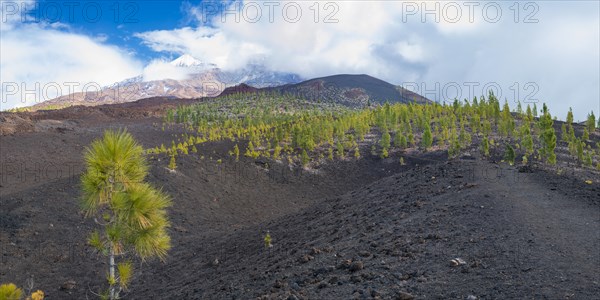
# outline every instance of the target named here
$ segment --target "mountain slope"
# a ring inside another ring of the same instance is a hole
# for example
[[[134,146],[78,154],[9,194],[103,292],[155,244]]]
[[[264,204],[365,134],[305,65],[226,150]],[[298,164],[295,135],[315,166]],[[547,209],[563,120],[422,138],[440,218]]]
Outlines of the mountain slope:
[[[597,270],[599,266],[597,233],[600,223],[594,210],[599,203],[594,199],[595,189],[579,181],[570,181],[555,175],[542,172],[523,174],[517,184],[513,181],[516,169],[504,165],[500,166],[483,161],[466,160],[451,163],[437,162],[425,167],[414,167],[343,195],[325,200],[297,213],[213,239],[199,247],[191,242],[174,250],[172,259],[166,268],[158,268],[143,281],[155,280],[153,285],[141,290],[140,294],[150,296],[158,290],[166,296],[190,299],[252,298],[265,299],[516,299],[525,297],[553,299],[569,295],[583,299],[593,299],[600,289]],[[260,233],[270,229],[274,246],[271,250],[264,249]],[[490,168],[506,174],[493,180],[478,176]],[[178,283],[170,280],[169,274],[175,274],[175,270],[187,277]],[[451,260],[458,257],[465,261],[464,265],[453,266]],[[202,255],[189,256],[194,250]]]
[[[295,94],[311,100],[337,103],[353,107],[361,107],[366,105],[371,102],[383,103],[387,101],[392,102],[401,102],[406,103],[415,101],[418,103],[423,103],[429,101],[424,97],[371,76],[362,74],[358,75],[341,74],[325,77],[312,79],[296,84],[275,88],[285,93]]]
[[[34,105],[33,108],[37,110],[52,107],[65,107],[75,105],[93,106],[97,105],[130,102],[146,98],[157,97],[190,98],[212,97],[220,94],[225,88],[244,83],[258,88],[271,87],[299,82],[303,79],[295,74],[273,71],[260,64],[250,64],[240,69],[232,71],[223,70],[212,64],[203,62],[189,55],[184,55],[174,60],[170,64],[189,74],[188,78],[183,80],[163,79],[165,80],[144,81],[142,75],[122,81],[111,86],[105,87],[100,90],[85,93],[81,92],[63,96]]]
[[[535,163],[525,168],[479,160],[477,145],[465,150],[464,159],[447,160],[446,151],[398,152],[407,161],[401,166],[397,156],[385,159],[372,155],[328,162],[317,169],[290,168],[286,163],[240,156],[239,162],[226,152],[237,142],[224,140],[199,144],[197,153],[177,157],[177,170],[167,170],[169,155],[150,155],[151,174],[148,179],[173,197],[174,206],[170,208],[172,247],[166,262],[151,261],[135,265],[135,279],[125,297],[129,299],[349,299],[481,299],[596,299],[600,291],[600,255],[599,176],[564,164],[558,169]],[[82,150],[108,128],[126,128],[147,148],[171,143],[174,137],[189,132],[186,126],[160,126],[160,114],[153,116],[147,102],[161,103],[160,99],[148,99],[140,102],[100,107],[75,107],[57,111],[13,114],[20,117],[29,113],[38,125],[50,129],[2,137],[0,164],[6,166],[0,190],[0,276],[4,282],[24,283],[35,274],[35,287],[44,291],[49,299],[86,299],[105,286],[106,261],[88,246],[85,239],[97,224],[81,215],[77,203],[80,175],[84,168]],[[270,229],[274,247],[266,249],[262,237]],[[466,262],[454,267],[449,260],[459,257]],[[63,283],[75,281],[74,288],[60,288]],[[599,141],[597,131],[592,134],[594,142]]]

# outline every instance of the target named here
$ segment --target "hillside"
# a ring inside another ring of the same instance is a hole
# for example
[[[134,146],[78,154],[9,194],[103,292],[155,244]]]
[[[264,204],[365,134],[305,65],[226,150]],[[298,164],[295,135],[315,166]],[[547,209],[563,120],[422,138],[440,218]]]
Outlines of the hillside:
[[[183,68],[198,68],[184,80],[175,80],[169,79],[145,82],[141,76],[104,88],[99,92],[76,93],[55,98],[32,106],[31,110],[38,110],[62,108],[72,106],[94,106],[132,102],[150,98],[179,99],[193,99],[250,92],[276,92],[282,94],[287,94],[317,102],[333,103],[351,107],[363,107],[371,103],[397,102],[406,103],[414,102],[419,103],[432,102],[422,96],[400,87],[367,75],[347,75],[343,74],[313,79],[297,83],[301,79],[296,75],[277,72],[271,72],[260,66],[252,66],[237,72],[225,72],[216,68],[208,69],[202,63],[195,61],[189,57],[183,57],[172,62],[177,66]]]
[[[342,74],[308,80],[297,84],[288,85],[275,89],[285,93],[289,93],[297,96],[315,101],[330,102],[353,107],[363,107],[370,103],[400,102],[405,103],[415,102],[420,103],[430,102],[426,98],[402,88],[368,75],[355,75]]]
[[[84,168],[82,151],[107,128],[127,128],[144,147],[151,167],[149,181],[172,197],[174,204],[168,211],[173,246],[165,263],[154,260],[135,264],[135,277],[125,299],[171,298],[192,299],[479,299],[562,298],[589,299],[599,292],[600,238],[598,148],[600,130],[588,132],[587,125],[553,122],[548,112],[534,118],[531,112],[512,112],[501,108],[493,94],[476,104],[447,106],[397,103],[361,109],[262,91],[245,94],[232,93],[215,99],[189,100],[157,98],[122,104],[25,113],[3,113],[0,117],[32,130],[16,130],[0,137],[2,174],[0,217],[0,279],[24,286],[32,277],[34,289],[43,289],[49,299],[89,299],[105,285],[106,260],[89,246],[85,240],[96,224],[79,213],[79,178]],[[540,131],[556,133],[556,164],[550,164],[542,153]],[[511,144],[517,154],[513,166],[506,159],[506,146]],[[265,248],[263,238],[268,229],[273,238],[273,248]],[[528,135],[532,135],[534,154],[528,153]],[[428,126],[432,135],[431,146],[424,142]],[[483,151],[484,140],[489,142],[489,154]],[[175,168],[170,169],[169,162],[175,156]],[[402,137],[412,137],[404,145]],[[232,150],[239,147],[239,158]]]
[[[517,169],[478,161],[464,160],[448,163],[435,161],[444,157],[429,156],[433,161],[414,160],[406,167],[392,175],[339,196],[327,198],[299,212],[215,238],[201,245],[191,242],[184,244],[172,258],[167,269],[157,269],[144,280],[157,280],[161,296],[193,299],[238,298],[277,299],[458,299],[503,299],[568,297],[591,299],[600,291],[597,254],[600,223],[598,219],[598,186],[589,186],[582,182],[542,172],[520,173]],[[261,236],[267,229],[274,238],[274,248],[269,250],[262,245]],[[174,282],[170,280],[175,270],[197,280]],[[500,171],[504,174],[492,180],[481,174]],[[139,292],[150,297],[157,289],[146,288]],[[462,258],[466,265],[454,266],[450,260]]]

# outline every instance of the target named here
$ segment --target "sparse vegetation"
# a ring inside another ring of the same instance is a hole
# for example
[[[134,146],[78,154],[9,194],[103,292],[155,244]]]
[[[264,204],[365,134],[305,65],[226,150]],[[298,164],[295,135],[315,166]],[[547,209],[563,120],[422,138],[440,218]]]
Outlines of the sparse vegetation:
[[[244,156],[253,159],[268,157],[292,164],[314,166],[323,162],[322,157],[329,160],[342,159],[349,154],[360,160],[360,148],[371,149],[371,155],[386,158],[399,152],[416,151],[416,145],[425,150],[431,149],[435,139],[436,149],[447,150],[450,158],[456,157],[464,151],[474,148],[473,141],[477,142],[483,157],[490,157],[498,145],[512,144],[515,156],[533,158],[551,165],[556,163],[556,133],[553,127],[554,121],[545,103],[537,121],[537,105],[529,106],[524,110],[518,106],[512,113],[506,100],[501,110],[499,101],[491,91],[487,98],[482,96],[471,101],[455,101],[452,105],[400,103],[379,105],[358,109],[332,104],[313,102],[275,93],[233,94],[191,106],[182,106],[169,111],[164,118],[167,126],[182,125],[187,131],[172,143],[177,146],[170,149],[159,148],[160,153],[185,153],[187,147],[211,141],[230,140],[235,143],[230,155],[239,160],[239,143],[248,141]],[[572,122],[573,115],[571,110],[562,131],[562,139],[568,142],[573,156],[578,157]],[[588,123],[596,122],[590,113]]]
[[[12,283],[5,284],[0,284],[0,300],[23,300],[23,290]],[[44,300],[45,296],[44,292],[40,290],[37,290],[34,292],[29,291],[28,293],[31,293],[30,296],[26,297],[25,300]]]
[[[10,283],[8,284],[4,284],[0,285],[0,299],[5,300],[10,300],[14,299],[19,300],[22,298],[23,291],[14,284]]]

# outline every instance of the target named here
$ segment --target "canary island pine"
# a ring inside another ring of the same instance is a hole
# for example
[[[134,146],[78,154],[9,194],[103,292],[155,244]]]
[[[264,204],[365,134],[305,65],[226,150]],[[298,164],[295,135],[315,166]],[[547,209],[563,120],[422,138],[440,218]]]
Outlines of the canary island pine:
[[[144,181],[149,169],[144,156],[144,150],[127,131],[105,131],[103,138],[94,141],[85,151],[86,170],[81,179],[82,190],[81,207],[86,216],[94,219],[101,229],[91,233],[87,242],[108,258],[108,268],[107,279],[109,287],[103,294],[108,299],[120,299],[119,294],[128,287],[132,278],[132,263],[128,260],[117,262],[126,253],[135,255],[143,261],[154,256],[164,260],[170,247],[170,238],[166,230],[169,225],[166,209],[171,205],[171,200],[167,195]]]

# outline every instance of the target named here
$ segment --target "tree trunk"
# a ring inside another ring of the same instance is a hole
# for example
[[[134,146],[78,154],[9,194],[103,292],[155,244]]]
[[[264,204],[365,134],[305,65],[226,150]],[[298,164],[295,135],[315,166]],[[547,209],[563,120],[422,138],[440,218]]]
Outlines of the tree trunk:
[[[112,281],[116,278],[115,275],[115,256],[114,249],[111,245],[110,249],[109,260],[109,275]],[[113,300],[117,299],[118,295],[116,291],[116,285],[111,282],[110,283],[109,292],[109,296],[111,300]]]
[[[114,300],[118,297],[115,287],[115,279],[116,281],[115,272],[115,257],[114,244],[111,240],[110,244],[109,265],[109,276],[110,280],[109,285],[109,299]],[[112,204],[112,200],[114,185],[114,180],[112,176],[109,179],[110,184],[109,189],[109,200],[110,198],[109,204]],[[111,222],[112,220],[114,218],[111,218]],[[110,242],[110,236],[109,239]]]

